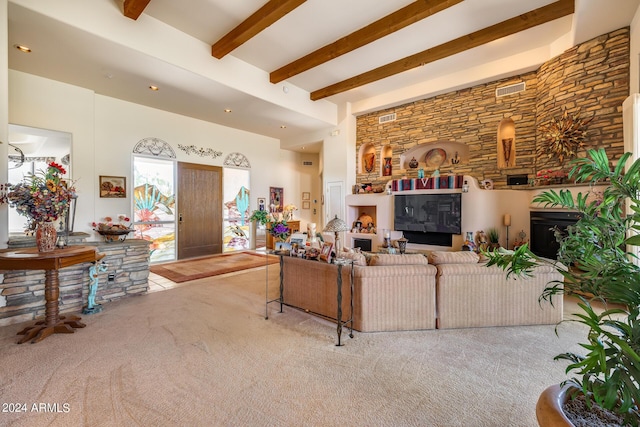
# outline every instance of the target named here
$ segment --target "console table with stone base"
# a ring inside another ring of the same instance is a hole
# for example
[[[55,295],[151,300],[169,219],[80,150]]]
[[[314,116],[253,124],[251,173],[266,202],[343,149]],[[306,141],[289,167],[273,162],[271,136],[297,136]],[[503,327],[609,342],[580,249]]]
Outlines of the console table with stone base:
[[[59,316],[59,269],[82,263],[95,262],[101,259],[105,256],[97,252],[94,246],[74,246],[63,249],[59,249],[49,252],[40,252],[35,248],[10,249],[0,250],[0,270],[45,270],[45,319],[21,330],[17,335],[25,335],[18,343],[23,343],[31,340],[35,343],[40,341],[54,333],[73,333],[75,328],[82,328],[87,326],[80,322],[80,317],[74,316]]]

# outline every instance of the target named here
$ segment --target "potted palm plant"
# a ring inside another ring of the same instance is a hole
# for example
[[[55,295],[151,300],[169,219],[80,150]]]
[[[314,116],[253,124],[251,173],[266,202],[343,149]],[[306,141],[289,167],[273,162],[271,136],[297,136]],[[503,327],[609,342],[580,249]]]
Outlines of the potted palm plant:
[[[496,265],[506,270],[508,275],[529,275],[537,264],[552,264],[563,276],[563,282],[550,282],[541,296],[540,300],[551,300],[564,294],[577,296],[579,311],[570,319],[586,326],[588,330],[584,343],[579,343],[584,350],[584,354],[562,353],[554,359],[569,361],[566,372],[569,376],[563,383],[544,392],[538,404],[537,413],[539,425],[573,425],[564,423],[546,423],[553,419],[566,420],[567,414],[551,415],[546,412],[549,399],[546,395],[552,390],[559,390],[568,396],[567,402],[582,402],[582,411],[606,413],[617,418],[619,425],[638,426],[640,417],[640,268],[633,250],[640,242],[640,159],[623,170],[631,153],[625,153],[613,169],[604,150],[588,150],[586,157],[572,160],[569,176],[579,183],[604,185],[601,198],[591,199],[588,193],[579,193],[575,196],[568,190],[548,190],[535,197],[534,201],[548,207],[563,208],[580,212],[583,217],[563,233],[555,233],[559,244],[558,260],[544,259],[532,253],[526,244],[513,251],[496,251],[487,253],[488,265]],[[580,418],[580,414],[573,414],[574,420]]]

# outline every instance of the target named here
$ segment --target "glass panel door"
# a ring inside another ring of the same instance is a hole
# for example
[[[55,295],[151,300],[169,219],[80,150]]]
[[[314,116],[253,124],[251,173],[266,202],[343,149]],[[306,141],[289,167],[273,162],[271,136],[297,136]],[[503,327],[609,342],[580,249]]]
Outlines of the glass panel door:
[[[141,157],[134,157],[134,220],[133,225],[136,237],[150,241],[150,262],[153,263],[176,260],[176,248],[175,183],[175,163],[169,160]]]
[[[223,189],[224,193],[223,200],[223,252],[229,252],[241,250],[245,250],[250,248],[250,223],[248,220],[250,213],[249,207],[250,205],[249,199],[250,171],[242,169],[225,168],[223,174]]]

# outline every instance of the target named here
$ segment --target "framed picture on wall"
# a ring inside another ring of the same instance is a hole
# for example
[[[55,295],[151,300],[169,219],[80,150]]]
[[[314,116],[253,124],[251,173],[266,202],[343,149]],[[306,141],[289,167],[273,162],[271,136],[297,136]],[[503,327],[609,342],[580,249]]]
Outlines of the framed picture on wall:
[[[307,200],[302,202],[302,209],[310,209],[310,201]]]
[[[303,201],[308,200],[310,200],[310,192],[303,192],[302,195],[302,199]]]
[[[101,198],[126,198],[126,177],[108,176],[99,176],[99,189]]]
[[[274,213],[279,213],[283,212],[284,201],[283,198],[283,188],[279,187],[270,187],[270,197],[269,204],[270,212]]]
[[[266,209],[266,198],[259,198],[257,199],[258,205],[258,210],[263,211],[267,210]]]

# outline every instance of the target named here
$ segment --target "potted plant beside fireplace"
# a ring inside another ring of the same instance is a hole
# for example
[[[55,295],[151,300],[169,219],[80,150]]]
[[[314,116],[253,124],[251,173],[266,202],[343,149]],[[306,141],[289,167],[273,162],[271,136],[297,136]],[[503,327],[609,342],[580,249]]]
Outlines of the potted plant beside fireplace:
[[[486,254],[490,259],[487,265],[497,265],[506,270],[508,275],[527,275],[538,264],[552,264],[563,276],[563,282],[550,282],[539,299],[552,301],[564,294],[577,296],[579,311],[570,319],[586,326],[588,330],[585,341],[579,344],[585,350],[580,353],[562,353],[554,359],[569,361],[566,371],[569,376],[557,389],[566,392],[573,404],[585,401],[584,410],[598,409],[620,418],[620,424],[637,426],[640,422],[640,269],[632,249],[640,243],[640,159],[623,171],[630,154],[625,152],[613,169],[604,150],[588,150],[587,157],[572,160],[570,176],[578,182],[588,184],[605,183],[601,198],[593,199],[581,193],[574,196],[569,190],[548,190],[535,197],[534,201],[547,207],[562,208],[580,212],[582,216],[578,221],[556,236],[559,244],[558,261],[536,256],[525,244],[513,252],[497,251]],[[546,423],[555,417],[546,413],[545,392],[538,403],[537,414],[540,425],[572,425],[564,423]],[[556,419],[564,419],[565,415],[559,414]]]

